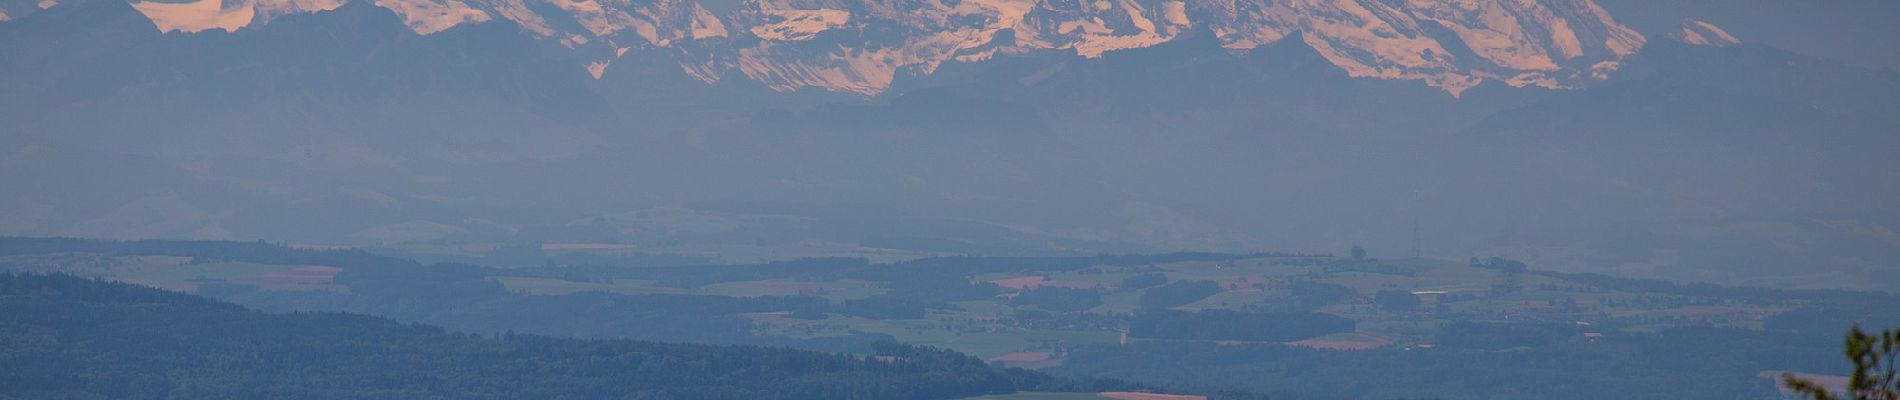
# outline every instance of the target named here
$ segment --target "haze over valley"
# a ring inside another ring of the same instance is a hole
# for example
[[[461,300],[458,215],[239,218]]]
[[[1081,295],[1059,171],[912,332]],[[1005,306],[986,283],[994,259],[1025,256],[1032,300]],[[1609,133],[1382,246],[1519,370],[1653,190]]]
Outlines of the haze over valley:
[[[275,392],[210,382],[277,364],[219,364],[167,382],[182,397],[558,397],[747,398],[794,386],[783,398],[925,398],[1134,392],[1236,398],[1484,398],[1641,397],[1626,390],[1682,378],[1655,366],[1755,345],[1709,366],[1711,383],[1646,394],[1655,398],[1772,398],[1781,371],[1837,378],[1838,333],[1859,321],[1872,330],[1892,327],[1900,258],[1900,27],[1900,3],[1872,0],[1749,2],[1693,0],[0,0],[0,205],[0,303],[23,312],[5,320],[22,344],[56,336],[113,337],[110,325],[180,340],[201,333],[126,316],[122,309],[158,307],[269,332],[300,325],[427,364],[485,357],[565,365],[576,371],[643,371],[561,354],[655,352],[718,363],[764,356],[806,376],[711,368],[680,379],[761,379],[755,385],[621,387],[538,375],[512,390],[470,384],[522,372],[511,367],[460,369],[431,385],[356,390],[316,383]],[[149,392],[68,382],[0,395],[143,397]],[[221,347],[311,352],[274,336],[217,336]],[[95,343],[0,363],[54,362],[125,350]],[[649,346],[646,341],[797,348],[785,354]],[[1534,374],[1562,361],[1616,373],[1569,377]],[[1524,372],[1512,388],[1456,376],[1501,370]],[[370,315],[337,324],[282,315],[303,310]],[[1391,386],[1346,389],[1350,375],[1394,375]],[[209,352],[162,352],[171,365],[204,364]],[[92,313],[84,323],[54,319],[51,310]],[[346,368],[363,360],[327,359],[306,368]],[[363,376],[420,378],[396,366]],[[405,347],[419,340],[447,340],[441,348]]]

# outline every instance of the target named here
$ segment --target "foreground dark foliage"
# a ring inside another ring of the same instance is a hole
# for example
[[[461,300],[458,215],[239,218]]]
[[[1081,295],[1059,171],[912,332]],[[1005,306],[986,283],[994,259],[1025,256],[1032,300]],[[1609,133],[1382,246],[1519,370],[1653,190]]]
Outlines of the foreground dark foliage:
[[[277,398],[281,399],[390,398],[785,399],[945,399],[1026,390],[1096,390],[1121,386],[1071,382],[1024,370],[991,368],[981,361],[954,352],[893,344],[879,344],[873,357],[755,347],[670,344],[624,340],[578,340],[507,334],[488,337],[364,316],[330,313],[267,314],[204,298],[130,285],[58,275],[0,275],[0,397],[37,398]]]

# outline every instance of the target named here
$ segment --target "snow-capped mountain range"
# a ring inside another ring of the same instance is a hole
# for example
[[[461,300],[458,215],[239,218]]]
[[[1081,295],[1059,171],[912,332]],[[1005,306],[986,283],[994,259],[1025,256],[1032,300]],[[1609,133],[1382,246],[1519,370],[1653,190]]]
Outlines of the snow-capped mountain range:
[[[1421,81],[1455,95],[1486,81],[1500,81],[1516,87],[1573,88],[1606,78],[1647,42],[1644,36],[1618,22],[1592,0],[746,0],[737,2],[664,0],[363,0],[396,13],[416,34],[427,35],[470,24],[512,23],[524,33],[569,49],[580,70],[598,79],[634,49],[667,49],[678,55],[680,71],[704,82],[750,78],[780,92],[811,88],[870,96],[885,92],[899,75],[931,73],[947,63],[975,62],[1039,51],[1066,52],[1088,58],[1170,42],[1187,35],[1212,34],[1225,49],[1238,53],[1288,40],[1304,41],[1333,65],[1357,77]],[[255,28],[285,15],[332,11],[350,0],[198,0],[183,2],[136,0],[130,4],[163,32],[182,34]],[[1734,39],[1711,24],[1695,21],[1684,25],[1683,40],[1711,44]],[[22,2],[0,3],[0,14],[22,19],[38,9],[58,6],[57,0],[45,0],[29,6]]]
[[[1391,254],[1421,230],[1427,255],[1501,255],[1580,270],[1687,279],[1747,276],[1766,280],[1817,267],[1877,288],[1896,284],[1883,268],[1900,262],[1900,212],[1887,200],[1899,196],[1900,82],[1884,22],[1900,17],[1900,6],[1868,0],[1828,4],[1749,2],[1727,7],[1647,0],[1103,0],[823,1],[431,0],[0,0],[0,188],[0,235],[266,240],[351,244],[543,241],[662,244],[662,253],[728,246],[869,246],[987,254],[1140,252],[1156,249],[1329,251],[1357,245]],[[1822,26],[1774,18],[1785,14],[1843,22]]]

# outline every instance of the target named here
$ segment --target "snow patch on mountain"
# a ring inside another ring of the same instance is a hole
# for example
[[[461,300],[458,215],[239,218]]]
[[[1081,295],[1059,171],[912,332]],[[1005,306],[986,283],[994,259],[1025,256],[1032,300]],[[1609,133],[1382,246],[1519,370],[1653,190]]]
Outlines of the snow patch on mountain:
[[[602,78],[606,69],[611,63],[611,61],[597,61],[587,64],[585,67],[588,72],[594,79],[598,80]]]
[[[635,30],[641,28],[641,24],[635,22],[632,16],[623,10],[605,7],[597,1],[591,0],[551,0],[547,2],[568,13],[570,17],[594,37],[602,37],[611,36],[618,32],[625,30]],[[584,39],[570,39],[571,42],[586,43]],[[652,32],[646,32],[648,37],[654,36]]]
[[[1514,86],[1570,87],[1601,61],[1624,58],[1645,43],[1642,35],[1613,21],[1606,11],[1585,0],[1474,0],[1452,1],[1412,0],[1397,2],[1337,0],[1198,0],[1198,6],[1213,16],[1212,29],[1229,49],[1249,49],[1275,43],[1297,33],[1324,57],[1355,77],[1419,80],[1457,94],[1488,79],[1501,79]],[[1472,57],[1459,56],[1467,51]]]
[[[376,6],[388,9],[397,14],[404,20],[405,25],[417,33],[426,35],[437,32],[465,23],[476,23],[489,21],[490,15],[459,0],[373,0]]]
[[[1681,28],[1670,36],[1679,41],[1693,45],[1717,47],[1723,47],[1740,43],[1740,40],[1736,38],[1718,26],[1701,20],[1690,19],[1684,21]]]
[[[1171,40],[1188,26],[1180,21],[1189,21],[1184,12],[1170,17],[1170,9],[1174,7],[1185,9],[1185,5],[1170,6],[1174,1],[1162,3],[1158,10],[1152,10],[1133,0],[1124,0],[1114,3],[1104,0],[1097,0],[1093,6],[1094,15],[1058,22],[1056,31],[1057,35],[1072,35],[1067,45],[1054,45],[1050,47],[1071,49],[1077,54],[1086,58],[1096,58],[1109,51],[1151,47]],[[1162,24],[1155,23],[1158,18]]]
[[[489,10],[495,15],[503,19],[514,22],[525,30],[538,37],[543,38],[553,37],[556,33],[547,21],[528,7],[524,0],[478,0],[479,5]]]
[[[706,9],[695,5],[693,8],[693,18],[690,25],[691,31],[691,37],[694,39],[706,39],[727,37],[728,33],[724,23]]]
[[[1498,66],[1517,70],[1540,71],[1559,69],[1546,50],[1545,43],[1539,43],[1520,21],[1505,8],[1508,3],[1446,2],[1419,11],[1420,19],[1436,23],[1453,31],[1473,52],[1486,61]],[[1547,10],[1513,10],[1526,14],[1527,22],[1533,22],[1535,18],[1549,15]]]
[[[255,17],[255,9],[247,4],[237,7],[225,8],[223,0],[197,0],[192,2],[178,3],[163,3],[151,1],[140,1],[131,3],[132,7],[150,19],[161,32],[198,32],[213,29],[220,29],[229,32],[249,25]]]
[[[798,60],[803,58],[788,54],[784,49],[767,46],[740,50],[738,70],[747,77],[765,84],[774,90],[789,91],[810,87],[869,96],[878,94],[889,87],[900,67],[909,64],[900,50],[886,48],[850,51],[844,54],[828,55],[810,62],[795,61],[783,62],[778,60]]]
[[[346,0],[239,0],[228,2],[221,0],[198,0],[180,3],[168,3],[145,0],[129,2],[132,7],[150,20],[162,32],[174,32],[193,33],[216,29],[229,32],[269,20],[277,16],[333,10],[342,5]]]
[[[850,20],[851,14],[848,10],[822,9],[803,10],[799,9],[767,9],[762,11],[773,20],[750,28],[751,33],[761,39],[771,41],[793,41],[808,40],[825,31],[844,26]]]

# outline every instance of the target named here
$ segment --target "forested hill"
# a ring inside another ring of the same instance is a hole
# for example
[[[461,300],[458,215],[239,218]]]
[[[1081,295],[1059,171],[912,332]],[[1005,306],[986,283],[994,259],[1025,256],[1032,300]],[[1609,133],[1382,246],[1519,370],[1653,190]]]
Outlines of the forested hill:
[[[983,361],[953,352],[900,345],[879,345],[876,357],[752,347],[669,344],[624,340],[578,340],[507,334],[488,337],[358,315],[327,313],[268,314],[205,298],[133,285],[59,275],[0,274],[0,398],[266,398],[289,399],[385,398],[794,399],[944,399],[1027,390],[1103,390],[1113,384],[1066,381],[1026,370],[990,368]]]

